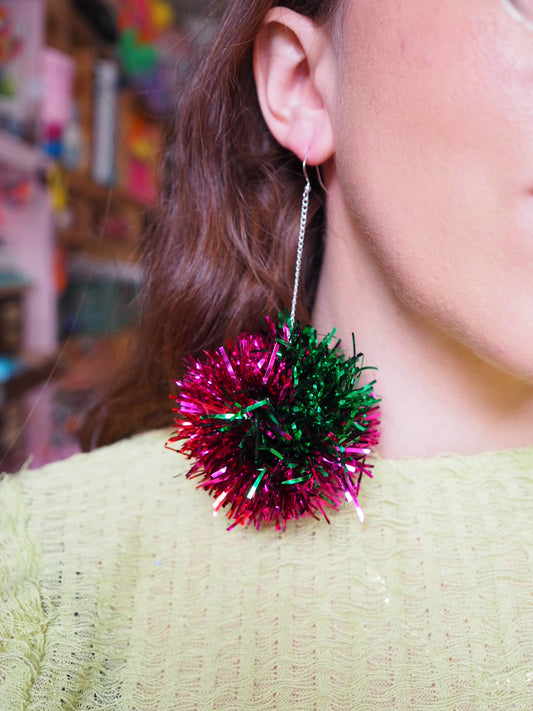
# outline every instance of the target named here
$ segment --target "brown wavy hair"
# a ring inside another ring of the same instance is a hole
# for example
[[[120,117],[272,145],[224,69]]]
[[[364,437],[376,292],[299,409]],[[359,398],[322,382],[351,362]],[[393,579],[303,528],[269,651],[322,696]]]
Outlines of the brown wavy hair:
[[[329,21],[340,0],[229,0],[214,37],[189,80],[179,93],[179,106],[169,132],[163,165],[162,188],[157,216],[144,241],[141,254],[146,278],[140,300],[139,323],[129,365],[97,410],[90,412],[81,438],[84,448],[105,444],[146,429],[172,424],[169,394],[180,373],[183,356],[214,348],[243,331],[261,329],[266,315],[274,316],[291,303],[301,197],[304,185],[301,163],[274,140],[265,123],[258,104],[252,66],[252,46],[267,12],[279,3],[322,23]],[[308,322],[320,266],[324,217],[320,185],[312,187],[297,318]]]

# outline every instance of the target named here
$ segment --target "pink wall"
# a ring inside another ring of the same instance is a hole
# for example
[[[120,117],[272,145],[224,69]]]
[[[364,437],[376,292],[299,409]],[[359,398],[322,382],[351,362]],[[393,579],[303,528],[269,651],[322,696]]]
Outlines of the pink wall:
[[[57,311],[54,263],[54,234],[53,217],[47,192],[43,187],[36,186],[32,199],[28,204],[21,207],[2,206],[2,220],[0,224],[0,235],[9,247],[9,253],[19,270],[29,279],[31,286],[25,297],[24,312],[24,349],[35,354],[48,355],[55,352],[58,340]]]
[[[0,207],[0,235],[8,246],[9,259],[27,277],[31,284],[24,301],[24,349],[32,353],[46,355],[54,353],[57,345],[57,312],[54,269],[54,238],[53,219],[48,195],[45,189],[37,183],[33,186],[31,199],[26,205],[15,207],[2,200]],[[16,88],[15,96],[0,98],[0,112],[14,121],[15,125],[28,127],[35,123],[39,99],[39,79],[42,67],[40,60],[43,41],[45,0],[1,0],[1,4],[8,12],[12,29],[21,42],[21,49],[8,63],[5,68]],[[39,150],[0,131],[0,180],[8,166],[29,176],[35,175],[36,168],[44,166],[44,157]]]

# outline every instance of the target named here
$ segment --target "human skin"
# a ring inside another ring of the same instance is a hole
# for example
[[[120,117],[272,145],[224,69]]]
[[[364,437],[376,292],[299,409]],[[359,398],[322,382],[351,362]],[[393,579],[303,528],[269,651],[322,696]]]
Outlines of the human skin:
[[[328,189],[326,250],[312,321],[322,334],[334,327],[347,344],[353,331],[367,363],[378,366],[376,392],[383,398],[381,453],[386,456],[429,455],[445,452],[470,453],[490,449],[533,444],[533,217],[533,32],[510,15],[499,0],[380,0],[348,0],[336,27],[319,28],[281,8],[272,12],[256,53],[256,81],[265,118],[279,141],[309,162],[323,163]],[[265,77],[280,80],[285,92],[262,91]]]

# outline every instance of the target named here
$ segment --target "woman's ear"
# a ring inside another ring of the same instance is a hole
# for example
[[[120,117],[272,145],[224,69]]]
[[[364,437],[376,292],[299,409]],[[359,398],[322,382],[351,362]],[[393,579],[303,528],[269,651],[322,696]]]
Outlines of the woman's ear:
[[[260,106],[267,125],[278,142],[311,165],[322,164],[334,154],[333,126],[331,114],[335,99],[335,60],[330,38],[327,30],[318,26],[309,18],[283,7],[276,7],[268,13],[254,46],[253,61],[255,78]]]

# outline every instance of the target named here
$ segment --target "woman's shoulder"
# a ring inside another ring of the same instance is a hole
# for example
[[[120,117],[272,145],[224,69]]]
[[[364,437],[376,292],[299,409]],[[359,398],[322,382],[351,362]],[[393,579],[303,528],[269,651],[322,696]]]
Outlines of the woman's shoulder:
[[[528,523],[533,502],[533,451],[505,452],[467,458],[445,457],[429,460],[375,461],[374,479],[362,481],[360,502],[367,517],[362,525],[350,505],[330,517],[331,525],[309,518],[290,523],[285,532],[238,527],[229,533],[223,512],[213,517],[213,501],[185,476],[190,462],[164,447],[169,431],[155,431],[37,470],[6,478],[0,486],[0,679],[0,708],[32,708],[128,709],[303,708],[320,698],[337,698],[336,709],[353,708],[353,698],[361,699],[361,707],[371,707],[379,687],[384,708],[406,708],[401,693],[422,703],[437,679],[439,707],[454,705],[458,688],[464,689],[465,708],[476,708],[476,700],[497,698],[502,709],[510,701],[530,707],[530,661],[533,657],[533,610],[529,601],[533,568],[533,530]]]
[[[114,479],[124,476],[126,469],[130,471],[130,478],[145,470],[146,465],[150,465],[153,472],[161,472],[162,467],[186,465],[184,460],[164,447],[170,435],[170,429],[160,429],[142,433],[129,438],[120,440],[110,445],[100,447],[89,452],[76,454],[66,459],[48,464],[38,469],[25,468],[13,477],[21,481],[23,486],[28,485],[32,488],[42,486],[47,487],[57,481],[74,479],[79,481],[84,475],[100,479],[113,475]]]
[[[29,513],[34,517],[41,513],[50,515],[53,510],[59,511],[62,507],[80,512],[113,508],[120,500],[126,499],[134,502],[144,495],[146,489],[152,490],[175,476],[186,472],[187,464],[185,458],[165,449],[165,443],[169,435],[169,430],[154,430],[94,450],[88,453],[80,453],[63,460],[48,464],[39,469],[24,469],[16,474],[5,474],[0,482],[0,491],[5,492],[2,496],[14,496],[16,491],[24,501]]]
[[[156,589],[176,573],[174,557],[177,536],[173,525],[180,515],[186,519],[195,512],[182,500],[187,460],[164,447],[170,431],[162,430],[150,432],[34,470],[4,476],[0,484],[0,673],[0,708],[39,708],[44,709],[61,707],[107,709],[123,706],[112,700],[118,686],[135,682],[123,668],[132,637],[138,635],[138,646],[132,657],[142,664],[137,655],[151,634],[145,622],[163,614],[159,601],[172,599],[167,595],[157,596]]]

